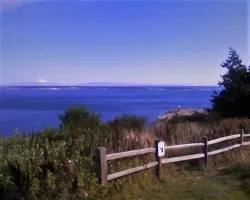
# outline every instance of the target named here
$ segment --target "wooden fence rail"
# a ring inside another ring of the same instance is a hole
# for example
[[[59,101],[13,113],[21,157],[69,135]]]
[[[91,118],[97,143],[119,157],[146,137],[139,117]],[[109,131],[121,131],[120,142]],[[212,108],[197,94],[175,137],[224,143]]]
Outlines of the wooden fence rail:
[[[240,127],[240,134],[232,135],[208,141],[207,137],[203,137],[203,143],[197,143],[185,144],[169,146],[164,146],[163,149],[159,146],[162,145],[162,141],[158,140],[155,141],[155,148],[148,148],[135,150],[124,152],[110,154],[106,155],[106,147],[101,147],[97,148],[96,153],[96,161],[97,171],[96,171],[98,178],[100,184],[105,185],[111,180],[127,175],[147,169],[151,168],[156,167],[156,177],[160,178],[162,164],[171,163],[182,161],[192,160],[195,159],[204,158],[204,162],[207,167],[208,161],[208,156],[210,156],[225,152],[237,148],[245,146],[250,145],[250,141],[245,143],[243,138],[250,137],[250,134],[244,134],[244,130]],[[108,168],[107,161],[136,156],[149,154],[154,152],[155,156],[155,161],[136,167],[128,169],[123,171],[117,172],[108,175]],[[203,153],[167,158],[163,158],[164,152],[169,150],[173,150],[186,148],[190,148],[192,147],[203,147]],[[208,146],[213,145],[218,143],[235,139],[237,139],[240,138],[239,144],[235,144],[224,148],[208,152]]]

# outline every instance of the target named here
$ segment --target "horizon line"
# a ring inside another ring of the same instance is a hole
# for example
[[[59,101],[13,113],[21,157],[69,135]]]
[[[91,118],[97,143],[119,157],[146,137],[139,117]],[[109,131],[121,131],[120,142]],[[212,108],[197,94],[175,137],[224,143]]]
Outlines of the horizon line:
[[[179,83],[181,84],[175,83],[124,83],[126,82],[122,83],[102,82],[92,82],[78,83],[72,84],[68,83],[60,83],[46,82],[42,83],[38,82],[21,82],[19,83],[0,83],[0,86],[17,87],[31,86],[35,86],[52,87],[52,86],[57,87],[63,86],[67,87],[71,87],[78,86],[78,87],[83,86],[106,86],[104,87],[113,86],[195,86],[204,86],[204,87],[208,86],[212,87],[219,86],[216,84],[197,84]]]

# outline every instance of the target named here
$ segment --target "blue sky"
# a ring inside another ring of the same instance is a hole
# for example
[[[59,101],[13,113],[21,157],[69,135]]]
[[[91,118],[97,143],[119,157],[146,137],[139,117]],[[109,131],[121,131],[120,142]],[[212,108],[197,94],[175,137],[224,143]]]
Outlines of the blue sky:
[[[1,76],[0,83],[24,82],[33,81],[45,81],[71,84],[89,82],[114,82],[147,83],[191,84],[200,85],[215,85],[223,72],[220,65],[228,55],[228,49],[231,45],[239,52],[246,65],[248,61],[247,49],[248,45],[247,24],[247,1],[131,1],[41,1],[41,2],[13,0],[1,12]]]

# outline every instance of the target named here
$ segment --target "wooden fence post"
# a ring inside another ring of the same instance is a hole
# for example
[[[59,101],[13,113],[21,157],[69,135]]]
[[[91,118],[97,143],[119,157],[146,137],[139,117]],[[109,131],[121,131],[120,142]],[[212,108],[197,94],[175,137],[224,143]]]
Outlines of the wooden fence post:
[[[155,154],[155,159],[158,163],[158,165],[156,167],[156,174],[157,178],[161,179],[159,178],[161,178],[162,165],[161,161],[161,157],[159,155],[159,151],[158,153],[159,149],[158,146],[161,141],[157,139],[155,141],[155,149],[156,147]]]
[[[97,173],[99,184],[104,185],[106,185],[108,183],[107,178],[108,173],[107,168],[106,150],[106,148],[104,147],[98,147],[96,150],[96,159]]]
[[[244,141],[243,137],[244,139],[244,131],[242,123],[241,125],[240,123],[239,127],[241,138],[240,136],[241,140],[241,148],[243,148],[243,143]]]
[[[203,147],[204,158],[204,162],[206,167],[208,167],[208,138],[207,137],[203,137],[204,149]]]

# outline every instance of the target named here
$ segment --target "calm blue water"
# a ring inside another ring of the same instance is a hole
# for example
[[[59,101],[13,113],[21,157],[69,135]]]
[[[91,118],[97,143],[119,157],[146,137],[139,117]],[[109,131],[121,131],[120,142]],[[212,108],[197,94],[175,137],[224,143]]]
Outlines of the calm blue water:
[[[45,127],[57,127],[59,124],[58,115],[63,112],[65,108],[78,104],[86,105],[89,109],[100,113],[104,121],[114,118],[114,117],[125,113],[128,114],[135,114],[139,116],[144,116],[151,121],[168,110],[172,109],[176,109],[180,104],[182,108],[200,108],[210,106],[209,99],[215,87],[202,87],[198,88],[178,87],[144,87],[140,88],[136,87],[132,88],[108,88],[95,87],[78,90],[40,90],[36,89],[28,90],[0,90],[0,135],[2,136],[11,135],[14,129],[16,128],[21,131],[38,131]]]

